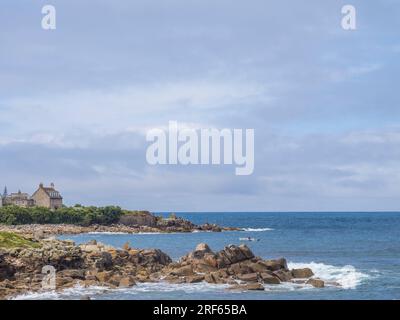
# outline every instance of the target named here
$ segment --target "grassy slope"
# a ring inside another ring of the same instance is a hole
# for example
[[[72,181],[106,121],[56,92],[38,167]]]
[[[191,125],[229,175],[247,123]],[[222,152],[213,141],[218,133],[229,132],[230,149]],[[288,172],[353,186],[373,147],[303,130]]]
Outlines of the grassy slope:
[[[23,237],[14,233],[8,232],[0,232],[0,248],[4,248],[8,249],[15,248],[39,248],[41,244],[26,239]]]

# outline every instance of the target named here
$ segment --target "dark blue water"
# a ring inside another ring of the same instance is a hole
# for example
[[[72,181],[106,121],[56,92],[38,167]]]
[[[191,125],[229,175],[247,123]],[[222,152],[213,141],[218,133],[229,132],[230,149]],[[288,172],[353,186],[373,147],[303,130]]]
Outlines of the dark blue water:
[[[207,242],[213,250],[219,250],[229,244],[241,244],[239,238],[249,236],[260,240],[256,242],[246,242],[255,254],[264,258],[286,257],[292,267],[309,265],[320,278],[341,283],[340,287],[327,287],[320,289],[286,284],[266,287],[265,292],[253,292],[233,293],[220,286],[211,286],[204,284],[190,285],[182,287],[164,284],[142,285],[132,289],[96,294],[97,299],[251,299],[400,299],[400,213],[192,213],[190,214],[177,214],[198,224],[207,222],[222,225],[255,229],[251,231],[212,233],[113,235],[109,234],[90,234],[62,237],[72,239],[79,243],[94,239],[118,247],[129,241],[131,246],[139,248],[159,248],[175,259],[193,250],[198,243]]]

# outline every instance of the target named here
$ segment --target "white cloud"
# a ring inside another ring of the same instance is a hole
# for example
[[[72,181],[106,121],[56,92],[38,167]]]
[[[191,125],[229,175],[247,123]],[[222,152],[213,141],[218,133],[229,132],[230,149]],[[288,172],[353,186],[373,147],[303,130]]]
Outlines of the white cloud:
[[[86,131],[99,134],[138,130],[143,132],[146,128],[164,124],[169,120],[173,120],[182,117],[195,118],[196,114],[209,113],[225,108],[244,108],[259,102],[265,103],[270,100],[266,87],[253,83],[219,82],[209,82],[197,81],[185,83],[181,82],[151,85],[134,86],[117,89],[103,90],[79,91],[58,95],[49,95],[24,99],[14,99],[5,103],[6,107],[2,111],[3,117],[11,127],[11,134],[13,130],[20,134],[25,133],[38,132],[42,135],[70,132],[77,130]]]
[[[348,66],[349,67],[332,69],[327,73],[329,74],[329,78],[333,81],[338,82],[350,80],[350,79],[362,76],[378,71],[383,67],[382,64],[376,63],[372,64],[368,64]]]
[[[344,136],[341,140],[344,144],[383,144],[396,143],[400,144],[400,131],[393,129],[393,131],[386,131],[382,132],[376,131],[368,131],[352,132]]]

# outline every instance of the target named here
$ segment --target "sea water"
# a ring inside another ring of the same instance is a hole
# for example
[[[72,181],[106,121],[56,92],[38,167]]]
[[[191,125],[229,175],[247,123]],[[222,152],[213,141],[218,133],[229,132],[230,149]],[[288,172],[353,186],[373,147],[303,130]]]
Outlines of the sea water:
[[[213,285],[205,283],[187,284],[151,283],[140,283],[132,288],[110,290],[100,287],[83,288],[76,287],[57,294],[53,292],[22,295],[20,299],[78,299],[83,295],[88,295],[93,299],[400,299],[400,213],[235,213],[225,213],[187,213],[178,215],[197,224],[210,223],[244,228],[246,231],[237,231],[216,233],[212,232],[179,233],[163,234],[127,234],[97,233],[77,235],[67,235],[59,238],[73,240],[77,243],[83,243],[93,239],[120,248],[127,242],[134,248],[159,248],[169,255],[175,260],[193,250],[198,243],[205,242],[215,251],[221,250],[225,245],[246,243],[256,255],[266,259],[286,257],[290,268],[310,267],[318,278],[337,283],[341,286],[329,286],[318,289],[310,286],[287,283],[276,285],[265,285],[266,291],[233,292],[226,289],[227,285]],[[259,241],[248,242],[238,239],[248,237],[254,238]]]

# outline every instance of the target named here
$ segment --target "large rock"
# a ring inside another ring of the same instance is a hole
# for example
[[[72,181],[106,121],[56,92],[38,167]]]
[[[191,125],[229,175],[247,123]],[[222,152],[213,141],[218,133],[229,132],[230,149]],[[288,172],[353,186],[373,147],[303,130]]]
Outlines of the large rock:
[[[218,260],[215,254],[208,253],[204,255],[203,259],[204,263],[216,268],[223,266],[222,265]]]
[[[185,266],[175,269],[171,271],[171,275],[180,276],[188,276],[193,275],[193,269],[191,265],[186,265],[188,266]]]
[[[228,269],[230,273],[234,275],[238,275],[250,273],[254,272],[247,264],[243,263],[236,263],[231,265],[230,265],[229,269]]]
[[[207,274],[204,275],[204,280],[209,283],[220,284],[226,283],[226,278],[225,274],[224,274],[219,271],[215,271],[217,272],[214,272]]]
[[[125,214],[120,217],[119,223],[123,225],[130,226],[146,226],[153,227],[157,225],[157,218],[149,212],[147,211],[143,211],[139,212],[136,212],[132,214]]]
[[[73,287],[76,283],[73,278],[69,277],[62,277],[58,276],[57,278],[56,276],[56,287],[59,288],[68,288]]]
[[[275,276],[282,282],[288,282],[293,278],[291,273],[290,271],[280,270],[276,270],[278,271],[274,271],[273,274]]]
[[[108,270],[113,266],[113,262],[111,254],[107,252],[102,252],[95,256],[93,256],[95,261],[94,265],[97,269],[104,270]]]
[[[310,268],[303,268],[301,269],[294,269],[291,271],[292,273],[293,278],[309,278],[313,276],[314,274]]]
[[[143,256],[142,264],[158,264],[164,266],[165,266],[171,263],[172,261],[170,257],[159,249],[152,249],[148,250],[144,250],[140,252]]]
[[[221,267],[225,267],[242,261],[251,259],[255,256],[254,255],[249,248],[245,245],[235,246],[237,245],[229,245],[222,250],[217,253],[217,258],[218,262]]]
[[[256,282],[258,280],[258,276],[257,273],[252,273],[248,274],[239,275],[236,277],[240,280],[248,282]]]
[[[201,243],[196,246],[195,251],[201,251],[207,253],[212,253],[212,251],[208,245],[209,244],[203,243]]]
[[[205,276],[203,275],[192,275],[194,276],[189,276],[185,278],[185,281],[188,283],[195,283],[202,282],[205,278]]]
[[[230,245],[226,247],[222,250],[216,253],[211,250],[207,244],[203,243],[197,245],[195,250],[182,258],[180,263],[190,264],[194,267],[195,271],[202,272],[206,272],[211,270],[215,268],[220,269],[225,268],[231,265],[242,261],[246,261],[253,258],[254,256],[250,249],[246,246],[242,245],[240,246]],[[206,267],[208,264],[211,268]]]
[[[107,283],[111,277],[113,273],[105,271],[100,271],[102,272],[96,272],[94,275],[99,282],[102,283]]]
[[[323,280],[319,279],[310,279],[305,283],[311,285],[314,287],[319,288],[323,288],[325,284]]]
[[[274,260],[265,260],[261,262],[259,262],[266,266],[267,269],[273,271],[284,270],[288,270],[286,259],[282,258]]]
[[[246,258],[246,259],[250,259],[254,258],[254,254],[253,253],[246,245],[242,244],[239,247],[240,251],[243,253]]]
[[[196,261],[200,262],[205,256],[206,255],[211,256],[209,257],[214,257],[215,255],[207,244],[203,243],[201,243],[196,246],[195,250],[187,255],[187,259],[192,261],[196,263]]]
[[[234,245],[230,245],[224,249],[226,255],[231,262],[232,263],[234,263],[242,261],[248,259],[248,258],[240,248]]]
[[[136,283],[133,277],[131,276],[125,276],[127,277],[122,277],[119,282],[119,287],[124,288],[131,287],[135,285]]]
[[[72,269],[68,270],[59,271],[56,276],[69,277],[75,279],[79,279],[83,280],[86,278],[85,271],[84,269],[79,269],[77,270]]]
[[[209,274],[205,274],[205,276],[204,280],[209,283],[212,283],[213,284],[217,282],[217,280],[215,276],[214,277],[213,273],[207,273]]]
[[[269,268],[261,261],[256,261],[258,262],[253,263],[255,262],[250,263],[248,266],[252,271],[253,272],[264,272],[269,271]]]
[[[279,278],[268,273],[262,273],[261,272],[260,277],[265,284],[280,284],[280,282]]]

